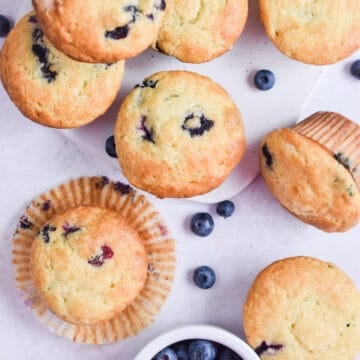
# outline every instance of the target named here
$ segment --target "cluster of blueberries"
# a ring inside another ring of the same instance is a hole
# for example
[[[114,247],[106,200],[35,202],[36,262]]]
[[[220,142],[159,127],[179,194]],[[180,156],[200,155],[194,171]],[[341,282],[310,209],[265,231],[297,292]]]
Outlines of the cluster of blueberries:
[[[169,346],[162,350],[156,355],[151,360],[243,360],[240,356],[230,349],[220,344],[216,343],[206,340],[185,340],[187,341],[182,341]]]
[[[190,227],[193,233],[201,237],[205,237],[211,234],[214,228],[214,221],[212,216],[208,213],[204,212],[200,212],[193,215],[190,222]],[[216,280],[216,275],[212,268],[208,266],[201,266],[196,268],[193,274],[193,280],[196,286],[202,289],[209,289],[215,284]],[[231,216],[235,210],[235,206],[233,202],[229,200],[225,200],[217,204],[216,213],[222,217],[226,218]]]

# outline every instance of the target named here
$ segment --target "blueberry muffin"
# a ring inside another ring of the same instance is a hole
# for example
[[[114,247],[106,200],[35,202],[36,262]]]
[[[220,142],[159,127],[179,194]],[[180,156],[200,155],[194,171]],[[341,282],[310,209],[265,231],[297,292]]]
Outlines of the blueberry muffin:
[[[11,99],[22,113],[31,120],[46,126],[60,128],[73,128],[87,124],[106,112],[116,97],[122,81],[124,69],[124,61],[112,64],[88,64],[75,61],[62,54],[51,45],[45,37],[34,14],[30,13],[21,19],[16,25],[6,39],[0,54],[0,76],[3,84]]]
[[[304,222],[311,224],[327,232],[343,232],[356,225],[360,218],[360,195],[359,191],[360,181],[360,142],[360,127],[340,114],[328,112],[320,112],[311,116],[294,127],[276,130],[265,136],[260,145],[260,165],[262,176],[273,194],[284,207]]]
[[[202,1],[180,0],[173,0],[168,2],[168,7],[154,47],[167,54],[174,56],[183,62],[194,63],[202,63],[213,59],[221,55],[232,47],[242,32],[244,28],[248,13],[248,0],[235,0],[225,1],[210,0],[204,5]]]
[[[56,215],[52,218],[41,228],[32,245],[30,256],[30,266],[32,278],[36,289],[50,310],[63,320],[74,324],[91,325],[108,319],[119,313],[136,298],[144,286],[147,275],[147,255],[139,235],[126,221],[120,214],[112,210],[91,206],[78,206]]]
[[[336,62],[350,55],[360,47],[360,4],[359,0],[350,0],[346,1],[332,0],[311,1],[295,0],[290,1],[284,0],[260,0],[260,16],[269,37],[279,50],[289,57],[305,63],[318,65],[331,64]]]
[[[145,79],[141,85],[137,85],[126,98],[120,108],[115,129],[115,139],[118,158],[125,177],[134,185],[159,197],[189,197],[205,193],[219,186],[227,177],[243,156],[245,145],[244,133],[241,114],[225,90],[210,79],[195,73],[184,71],[170,71],[157,73]]]
[[[343,272],[333,264],[309,257],[295,257],[280,260],[271,264],[258,274],[248,293],[243,309],[244,330],[249,343],[262,359],[287,360],[353,360],[360,349],[360,294],[351,279]]]
[[[45,34],[56,48],[76,60],[93,63],[110,63],[136,56],[150,46],[156,37],[163,17],[166,6],[166,0],[140,0],[136,1],[122,0],[95,0],[90,3],[78,0],[33,0],[33,5]]]

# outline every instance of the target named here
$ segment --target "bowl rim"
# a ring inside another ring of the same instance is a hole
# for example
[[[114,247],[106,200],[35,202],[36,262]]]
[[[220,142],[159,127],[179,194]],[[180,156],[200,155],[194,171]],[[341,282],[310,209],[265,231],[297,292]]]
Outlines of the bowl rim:
[[[239,355],[245,360],[260,360],[260,359],[251,347],[242,339],[229,331],[217,326],[202,324],[200,325],[190,325],[179,327],[164,333],[151,340],[136,356],[134,360],[150,360],[160,351],[170,345],[180,341],[194,339],[203,339],[213,341],[221,344],[229,348]]]

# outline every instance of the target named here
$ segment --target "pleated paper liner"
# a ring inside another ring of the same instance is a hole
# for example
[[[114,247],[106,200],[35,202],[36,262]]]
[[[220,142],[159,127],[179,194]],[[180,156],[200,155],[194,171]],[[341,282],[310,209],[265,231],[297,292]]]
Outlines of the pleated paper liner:
[[[13,247],[12,254],[16,275],[16,283],[22,294],[26,305],[33,310],[42,323],[58,334],[80,343],[101,344],[114,342],[136,334],[152,323],[165,301],[170,291],[175,271],[175,244],[169,233],[166,225],[158,212],[143,195],[139,194],[128,185],[118,182],[112,182],[106,177],[82,177],[71,181],[49,191],[36,198],[30,205],[20,219],[13,238]],[[144,288],[135,300],[122,312],[111,319],[94,325],[75,325],[64,321],[55,316],[47,307],[37,293],[30,275],[30,249],[35,235],[46,222],[55,214],[60,213],[67,209],[79,205],[92,205],[111,209],[118,212],[136,229],[144,244],[149,259],[148,275]]]
[[[351,173],[359,188],[360,188],[360,126],[340,114],[332,112],[317,112],[299,123],[293,127],[293,130],[315,141],[323,146],[333,153],[335,159],[346,167]]]

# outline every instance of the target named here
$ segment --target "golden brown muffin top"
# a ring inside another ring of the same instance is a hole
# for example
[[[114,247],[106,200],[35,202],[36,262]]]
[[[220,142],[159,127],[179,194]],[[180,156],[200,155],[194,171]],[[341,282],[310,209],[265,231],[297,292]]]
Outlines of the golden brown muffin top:
[[[66,321],[77,324],[94,324],[112,317],[123,310],[141,291],[145,283],[147,272],[147,254],[137,232],[129,226],[124,218],[118,213],[112,210],[90,206],[78,206],[55,216],[46,224],[42,228],[36,237],[31,249],[30,267],[35,286],[40,295],[47,305],[57,316]]]

